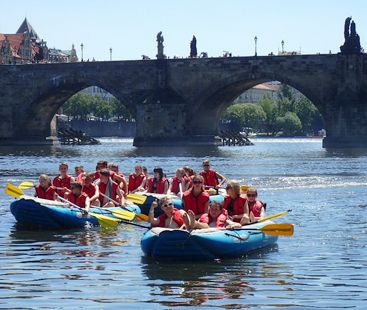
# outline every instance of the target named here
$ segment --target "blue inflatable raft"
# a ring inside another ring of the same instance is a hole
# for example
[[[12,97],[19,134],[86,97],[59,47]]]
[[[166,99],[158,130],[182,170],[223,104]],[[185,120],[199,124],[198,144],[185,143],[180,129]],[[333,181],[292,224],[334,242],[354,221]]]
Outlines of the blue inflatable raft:
[[[97,218],[91,215],[82,213],[80,209],[74,207],[70,207],[61,202],[45,200],[26,196],[21,196],[19,199],[11,203],[10,208],[11,212],[19,224],[40,229],[60,229],[83,228],[87,225],[95,226],[99,225]],[[115,218],[111,212],[113,210],[122,210],[122,208],[116,207],[114,208],[90,208],[90,212],[96,213]],[[128,209],[140,215],[140,211],[139,207],[131,205]]]
[[[243,256],[249,253],[275,244],[277,240],[278,236],[267,235],[256,229],[272,223],[271,221],[263,221],[265,222],[244,226],[243,228],[230,230],[212,228],[195,230],[190,233],[185,230],[161,228],[153,228],[145,233],[141,241],[141,247],[145,255],[157,258],[164,258],[178,260],[210,260],[220,258],[234,258]]]

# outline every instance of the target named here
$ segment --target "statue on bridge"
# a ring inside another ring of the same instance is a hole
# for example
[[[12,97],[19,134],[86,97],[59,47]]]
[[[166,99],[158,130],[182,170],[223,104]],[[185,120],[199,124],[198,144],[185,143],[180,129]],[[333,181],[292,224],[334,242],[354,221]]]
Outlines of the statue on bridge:
[[[356,32],[356,27],[355,23],[350,16],[345,20],[344,31],[344,35],[345,41],[343,45],[340,48],[342,54],[358,54],[362,53],[362,49],[360,43],[360,38],[358,34]]]
[[[197,45],[196,47],[197,41],[195,35],[194,35],[191,42],[190,43],[190,58],[196,58],[197,56]]]
[[[164,43],[164,38],[162,34],[162,31],[160,31],[157,35],[157,53],[157,59],[163,59],[167,57],[164,54],[164,48],[163,41]]]

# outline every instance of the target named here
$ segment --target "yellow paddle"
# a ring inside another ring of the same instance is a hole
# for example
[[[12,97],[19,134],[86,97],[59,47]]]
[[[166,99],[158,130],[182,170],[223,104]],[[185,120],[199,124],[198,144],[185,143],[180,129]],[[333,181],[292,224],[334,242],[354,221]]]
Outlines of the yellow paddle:
[[[281,223],[283,224],[269,224],[263,227],[259,228],[245,228],[245,227],[237,229],[232,229],[235,230],[251,230],[260,231],[266,234],[276,236],[292,236],[294,232],[294,226],[291,224],[285,223]]]
[[[148,197],[147,196],[131,193],[132,194],[128,194],[127,197],[128,200],[136,204],[145,204],[146,201]]]
[[[100,226],[105,227],[116,227],[119,223],[120,221],[117,219],[112,218],[104,215],[91,212],[86,212],[89,214],[97,218],[98,222],[99,222]],[[83,209],[60,196],[58,196],[59,199],[64,202],[76,208],[83,210]]]
[[[22,189],[21,189],[16,186],[9,183],[7,184],[6,185],[5,192],[9,195],[15,197],[15,198],[19,198],[21,196],[25,194]]]
[[[280,217],[287,214],[293,210],[285,210],[287,211],[283,211],[273,215],[268,216],[262,219],[259,219],[257,222],[257,223],[267,221],[265,220],[269,220],[271,219]]]
[[[137,214],[131,211],[127,210],[118,210],[118,212],[128,212],[129,214],[129,218],[125,218],[126,220],[131,221],[135,218],[133,217],[137,217],[138,219],[148,221],[148,217],[146,215],[142,214]],[[113,199],[102,193],[99,194],[101,195],[112,202],[116,205],[119,205],[119,203]],[[125,207],[121,206],[122,208],[126,209]]]
[[[128,210],[109,210],[112,214],[118,218],[130,221],[134,219],[135,215],[134,213]],[[28,189],[34,187],[34,183],[30,181],[22,181],[18,187],[20,189]],[[146,217],[147,219],[149,218],[147,217]],[[145,217],[144,220],[146,220]]]
[[[23,181],[23,183],[22,181],[18,187],[23,190],[31,188],[35,186],[33,182],[27,181]]]

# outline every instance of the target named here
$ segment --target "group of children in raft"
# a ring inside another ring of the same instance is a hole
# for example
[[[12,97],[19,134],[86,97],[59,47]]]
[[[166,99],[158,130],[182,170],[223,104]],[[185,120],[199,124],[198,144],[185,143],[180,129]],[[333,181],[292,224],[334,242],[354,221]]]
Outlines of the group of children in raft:
[[[211,168],[209,160],[203,160],[203,170],[197,174],[189,167],[178,168],[171,182],[167,179],[161,168],[155,168],[153,177],[149,176],[146,168],[140,165],[135,166],[135,171],[129,175],[128,179],[120,172],[117,164],[104,161],[98,161],[95,172],[86,173],[82,166],[75,167],[75,177],[68,174],[68,163],[62,162],[59,166],[59,175],[54,178],[52,182],[48,176],[43,174],[39,177],[39,184],[35,188],[35,196],[43,199],[64,201],[77,206],[88,213],[90,207],[112,207],[116,205],[125,206],[127,194],[141,192],[167,195],[158,202],[154,200],[149,211],[149,221],[153,227],[180,228],[193,229],[214,227],[221,228],[232,228],[255,222],[265,217],[265,204],[257,199],[257,189],[249,188],[246,193],[241,193],[241,187],[238,181],[227,181],[225,177]],[[223,202],[210,201],[208,190],[217,191],[226,183],[226,195]],[[182,198],[184,208],[180,210],[175,208],[170,195],[176,195]],[[155,210],[159,205],[163,212],[158,218],[154,217]]]

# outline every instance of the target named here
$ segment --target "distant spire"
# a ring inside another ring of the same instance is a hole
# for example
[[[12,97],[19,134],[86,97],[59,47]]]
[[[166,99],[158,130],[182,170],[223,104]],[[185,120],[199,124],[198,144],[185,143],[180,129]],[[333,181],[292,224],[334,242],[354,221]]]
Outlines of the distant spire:
[[[26,17],[25,17],[24,21],[23,21],[18,30],[16,33],[25,33],[25,32],[29,33],[31,37],[37,39],[35,40],[40,40],[36,32],[28,21]]]

